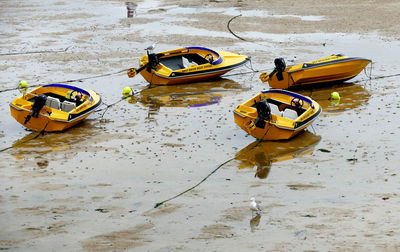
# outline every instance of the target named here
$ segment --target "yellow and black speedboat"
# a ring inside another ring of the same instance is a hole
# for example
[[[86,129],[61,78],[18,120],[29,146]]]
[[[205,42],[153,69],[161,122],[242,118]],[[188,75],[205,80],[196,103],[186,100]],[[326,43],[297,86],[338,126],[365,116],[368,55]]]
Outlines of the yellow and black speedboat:
[[[216,78],[246,63],[251,59],[247,56],[229,52],[221,51],[215,51],[207,48],[199,47],[188,47],[157,53],[150,53],[150,50],[147,50],[147,55],[141,56],[139,69],[132,68],[128,70],[128,77],[133,77],[140,72],[144,79],[146,79],[150,84],[161,85],[181,84],[208,80]]]
[[[49,85],[41,86],[14,99],[10,104],[11,115],[20,123],[27,128],[36,131],[44,131],[48,132],[57,131],[62,131],[75,125],[90,115],[101,103],[101,99],[98,94],[91,90],[85,90],[77,87],[61,84],[51,84]]]
[[[319,83],[340,82],[348,80],[358,75],[372,60],[356,57],[349,57],[339,54],[308,62],[286,67],[286,64],[283,58],[278,58],[274,60],[275,68],[271,73],[262,73],[259,78],[264,82],[268,81],[270,87],[274,88],[285,89],[296,86]]]
[[[268,91],[263,91],[237,107],[234,111],[234,118],[237,125],[249,134],[258,139],[267,140],[280,140],[289,139],[296,135],[309,126],[320,114],[322,110],[319,104],[308,97],[296,93],[283,90],[270,90]]]

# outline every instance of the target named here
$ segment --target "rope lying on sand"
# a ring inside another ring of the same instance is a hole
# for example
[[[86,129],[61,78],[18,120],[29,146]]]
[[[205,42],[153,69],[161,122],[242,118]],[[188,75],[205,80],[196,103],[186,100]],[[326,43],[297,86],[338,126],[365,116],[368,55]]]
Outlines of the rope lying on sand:
[[[252,41],[239,36],[232,31],[230,27],[231,22],[238,17],[242,16],[242,14],[235,16],[229,20],[227,24],[227,28],[232,35],[241,40],[247,42],[256,44],[260,46],[266,46],[260,43],[255,42],[257,41]]]
[[[235,16],[229,20],[227,24],[227,28],[232,35],[239,39],[245,41],[250,42],[252,41],[249,41],[235,34],[230,28],[230,23],[236,18],[242,16],[242,14]]]
[[[77,79],[66,80],[64,81],[60,81],[44,84],[31,85],[30,87],[37,87],[49,84],[56,83],[62,83],[77,82],[81,82],[81,81],[90,79],[99,78],[107,76],[116,75],[126,71],[129,69],[124,69],[117,71],[99,75],[90,76]],[[0,89],[0,93],[10,91],[16,90],[19,88],[17,87],[13,88],[12,88],[1,90]]]
[[[10,149],[18,146],[27,142],[35,139],[39,137],[39,136],[44,134],[44,131],[40,132],[39,132],[33,137],[24,141],[22,141],[17,144],[15,144],[13,145],[0,150],[0,152],[3,152]]]
[[[113,103],[108,105],[103,102],[106,106],[107,107],[103,109],[99,109],[93,112],[99,112],[103,110],[105,110],[101,116],[100,118],[102,119],[104,115],[110,107],[111,107],[117,104],[126,99],[126,97],[123,97],[117,101]],[[140,91],[133,92],[131,96],[134,96],[140,92],[145,90],[150,89],[152,88],[150,84],[147,88]]]
[[[37,51],[20,52],[10,53],[0,53],[0,56],[18,55],[32,54],[45,53],[60,53],[65,52],[72,46],[68,46],[67,48],[60,50],[53,50]]]
[[[263,139],[268,132],[271,127],[271,124],[270,126],[261,139],[258,139],[257,143],[252,147],[250,148],[245,152],[244,152],[238,156],[236,156],[227,160],[219,165],[199,182],[193,186],[186,190],[170,198],[163,201],[159,202],[155,204],[154,208],[157,208],[165,203],[178,197],[192,190],[197,187],[205,181],[213,174],[225,165],[239,157],[245,154],[258,146],[263,140]]]
[[[104,74],[91,76],[79,78],[80,79],[72,79],[63,81],[59,81],[50,83],[44,84],[31,85],[30,87],[37,87],[49,84],[56,83],[62,83],[77,82],[81,82],[81,81],[90,79],[106,77],[107,76],[116,75],[127,71],[129,69],[124,69],[114,72],[106,73]],[[250,65],[251,72],[237,73],[225,75],[222,77],[227,77],[231,76],[248,74],[250,73],[259,72],[258,70],[254,70]],[[12,88],[0,90],[0,93],[9,91],[18,90],[18,87],[14,87],[16,88]],[[251,65],[251,60],[250,63]]]
[[[75,79],[64,81],[56,82],[59,83],[76,82],[80,82],[84,80],[98,78],[114,75],[124,72],[125,72],[129,69],[124,69],[114,72],[112,72],[104,74],[92,76],[80,78],[79,79]]]
[[[39,137],[40,135],[44,135],[45,130],[47,126],[50,121],[49,118],[46,124],[43,129],[39,132],[33,137],[24,141],[20,142],[17,144],[11,145],[13,146],[7,147],[5,148],[0,150],[0,152],[6,151],[7,150],[18,146],[27,142],[35,139]]]

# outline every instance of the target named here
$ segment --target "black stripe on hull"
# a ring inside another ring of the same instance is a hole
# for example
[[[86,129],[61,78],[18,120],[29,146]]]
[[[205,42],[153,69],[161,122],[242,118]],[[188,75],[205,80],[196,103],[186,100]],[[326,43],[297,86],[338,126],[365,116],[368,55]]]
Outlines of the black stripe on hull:
[[[306,124],[315,119],[322,111],[321,107],[319,107],[319,110],[312,116],[301,122],[296,122],[295,125],[294,129],[297,130],[297,129],[302,127]]]
[[[75,114],[71,114],[70,113],[69,118],[67,122],[70,122],[79,117],[83,115],[92,111],[101,105],[102,101],[102,99],[100,98],[98,103],[90,108],[79,113]]]
[[[214,73],[221,72],[233,69],[245,64],[246,63],[250,60],[250,58],[246,58],[245,60],[241,62],[234,65],[232,65],[220,68],[211,69],[199,71],[185,73],[179,72],[172,72],[169,77],[162,76],[160,77],[169,78],[167,79],[183,78],[193,76],[197,76],[197,75]]]
[[[370,61],[370,60],[363,58],[351,57],[353,58],[348,58],[335,60],[331,61],[314,64],[304,63],[301,70],[313,68],[330,65],[346,62],[359,60],[363,60]],[[299,71],[298,69],[297,71]],[[293,72],[295,72],[294,70]]]

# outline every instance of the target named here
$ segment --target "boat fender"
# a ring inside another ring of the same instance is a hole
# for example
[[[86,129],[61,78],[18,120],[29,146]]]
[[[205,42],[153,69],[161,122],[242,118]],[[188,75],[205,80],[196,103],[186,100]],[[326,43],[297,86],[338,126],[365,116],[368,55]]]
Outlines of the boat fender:
[[[276,58],[274,61],[275,67],[276,73],[277,71],[277,77],[278,81],[282,81],[283,79],[282,71],[283,72],[284,72],[286,68],[286,64],[283,58]]]
[[[25,124],[30,120],[32,116],[36,118],[38,118],[39,113],[40,111],[44,106],[46,102],[47,98],[48,97],[44,94],[40,94],[40,95],[36,97],[34,104],[32,106],[32,111],[25,119],[24,125]]]
[[[269,105],[267,101],[263,100],[260,100],[256,105],[257,112],[258,116],[255,122],[256,127],[261,128],[265,128],[266,120],[269,120],[271,115],[271,110]]]

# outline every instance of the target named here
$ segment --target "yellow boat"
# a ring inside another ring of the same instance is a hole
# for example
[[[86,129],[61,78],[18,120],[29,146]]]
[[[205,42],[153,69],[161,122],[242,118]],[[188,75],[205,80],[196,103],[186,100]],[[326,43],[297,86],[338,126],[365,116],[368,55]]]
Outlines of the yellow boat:
[[[61,131],[71,127],[80,122],[91,114],[101,103],[101,99],[98,94],[91,90],[86,90],[72,86],[61,84],[52,84],[39,87],[13,100],[10,104],[11,115],[20,123],[27,128],[36,131],[47,131],[45,132]]]
[[[196,82],[214,79],[244,64],[251,59],[250,57],[234,53],[222,51],[216,51],[202,47],[188,47],[157,53],[149,53],[150,49],[147,50],[147,54],[140,58],[140,68],[138,69],[132,68],[128,70],[128,76],[131,78],[140,72],[144,79],[146,79],[150,84],[161,85],[169,85]]]
[[[293,137],[309,126],[320,114],[322,110],[319,104],[308,97],[296,93],[283,90],[270,90],[268,91],[263,91],[237,107],[234,111],[234,118],[237,125],[249,134],[258,139],[267,140],[280,140],[289,139]]]
[[[268,81],[270,87],[281,89],[285,89],[296,86],[319,83],[334,82],[340,82],[348,80],[358,75],[372,60],[356,57],[349,57],[339,54],[338,54],[316,60],[287,67],[283,58],[278,58],[274,60],[275,68],[271,73],[262,73],[259,78],[264,82]]]

